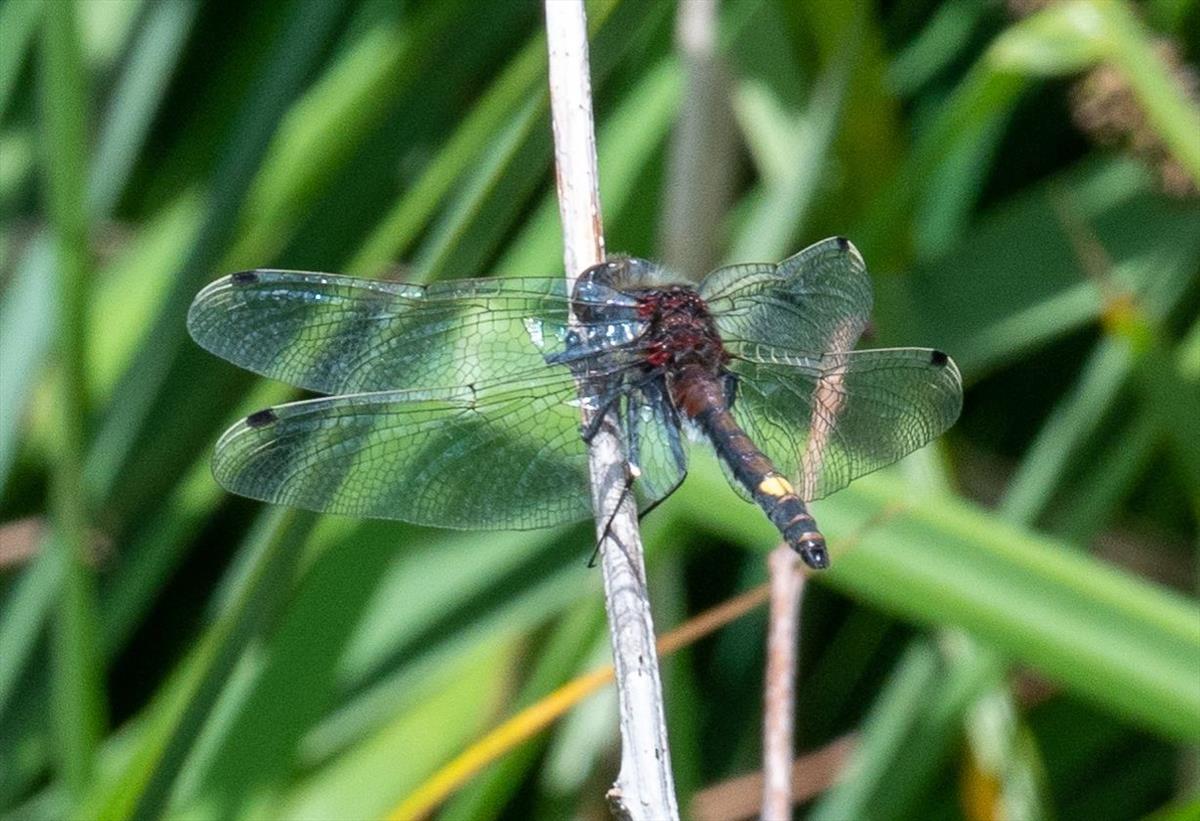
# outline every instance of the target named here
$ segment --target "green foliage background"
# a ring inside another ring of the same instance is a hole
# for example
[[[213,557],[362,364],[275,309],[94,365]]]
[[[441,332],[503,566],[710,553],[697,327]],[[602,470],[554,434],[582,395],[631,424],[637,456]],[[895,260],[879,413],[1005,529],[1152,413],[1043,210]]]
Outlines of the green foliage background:
[[[220,273],[268,265],[423,280],[481,274],[561,274],[539,4],[357,0],[262,2],[8,0],[0,5],[0,516],[5,526],[0,585],[0,811],[7,817],[370,817],[382,814],[490,726],[608,656],[598,573],[587,570],[591,525],[537,533],[456,533],[304,515],[226,497],[207,472],[211,442],[237,416],[291,396],[200,351],[185,337],[184,312],[196,290]],[[1195,84],[1200,12],[1193,0],[1079,1],[1019,10],[983,0],[877,3],[732,0],[722,5],[717,42],[725,93],[706,97],[674,42],[674,6],[635,0],[589,2],[605,223],[610,248],[697,264],[777,259],[831,233],[851,236],[871,266],[878,295],[872,345],[917,344],[951,351],[968,383],[963,419],[935,446],[814,506],[836,558],[805,595],[797,725],[801,753],[856,729],[861,737],[848,777],[804,809],[810,818],[1043,817],[1101,819],[1196,817],[1200,734],[1200,606],[1196,603],[1200,499],[1200,121]],[[777,533],[700,458],[684,488],[644,522],[657,623],[665,628],[758,582]],[[758,768],[763,621],[761,613],[664,662],[672,749],[683,807],[700,788]],[[601,695],[476,779],[445,807],[447,818],[598,816],[616,764],[614,697]]]

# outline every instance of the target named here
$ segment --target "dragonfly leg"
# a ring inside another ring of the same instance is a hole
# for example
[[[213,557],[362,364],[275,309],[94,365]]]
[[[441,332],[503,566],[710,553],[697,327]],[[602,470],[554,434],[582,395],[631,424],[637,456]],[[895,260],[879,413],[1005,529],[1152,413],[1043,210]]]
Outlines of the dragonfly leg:
[[[621,394],[617,393],[605,398],[601,404],[586,423],[581,426],[581,437],[586,444],[590,444],[601,428],[609,413],[619,401]]]
[[[603,530],[596,543],[592,554],[587,565],[589,569],[594,567],[601,547],[612,533],[612,527],[618,512],[626,497],[631,493],[635,479],[634,473],[627,471],[621,494],[606,522]]]
[[[633,397],[629,394],[624,394],[626,401],[624,410],[620,404],[621,394],[617,394],[605,404],[601,417],[606,416],[609,410],[614,407],[617,411],[619,427],[623,427],[626,433],[626,450],[627,454],[625,476],[621,493],[608,518],[588,563],[589,568],[594,567],[601,547],[612,532],[612,526],[619,511],[626,498],[632,491],[638,472],[636,467],[638,455],[637,448],[637,423],[638,410],[633,406]]]
[[[665,387],[664,379],[660,378],[652,384],[655,396],[654,402],[660,407],[665,407],[670,417],[665,427],[674,460],[682,475],[686,477],[687,469],[687,458],[680,435],[682,427],[682,421],[679,412]]]
[[[669,442],[672,458],[678,471],[678,477],[662,494],[657,494],[657,487],[651,490],[658,497],[639,513],[639,521],[675,492],[687,477],[687,459],[680,436],[681,422],[678,411],[666,390],[662,374],[654,373],[640,385],[641,392],[647,399],[645,404],[658,412],[663,412],[669,417],[661,427]],[[631,448],[631,453],[637,453],[641,441],[635,436]],[[636,411],[630,411],[630,419],[636,415]],[[640,463],[630,456],[634,464]]]

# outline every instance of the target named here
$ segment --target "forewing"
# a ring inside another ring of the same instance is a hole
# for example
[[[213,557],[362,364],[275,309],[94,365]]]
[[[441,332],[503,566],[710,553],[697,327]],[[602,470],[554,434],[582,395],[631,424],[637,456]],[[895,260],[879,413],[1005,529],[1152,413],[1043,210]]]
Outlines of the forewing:
[[[929,349],[907,348],[838,352],[815,356],[784,348],[758,346],[730,365],[740,380],[733,411],[740,425],[775,464],[795,481],[798,493],[807,500],[821,498],[847,485],[851,480],[894,462],[940,435],[959,417],[962,401],[961,377],[955,363],[942,352]]]
[[[727,350],[736,357],[757,344],[773,345],[819,354],[827,351],[852,349],[869,320],[872,306],[872,288],[862,257],[849,241],[839,237],[818,242],[776,265],[764,264],[735,265],[719,269],[708,275],[698,288],[713,314]]]
[[[374,281],[337,275],[259,269],[222,278],[199,292],[189,312],[188,327],[194,339],[206,349],[248,370],[322,393],[346,393],[456,386],[533,371],[544,365],[544,357],[563,351],[569,305],[565,281],[560,277],[467,279],[420,285]],[[635,303],[633,298],[612,290],[601,295],[609,306]],[[624,340],[637,335],[636,326],[612,328],[606,339]]]
[[[229,491],[257,499],[322,512],[405,521],[448,528],[519,529],[542,527],[584,519],[591,515],[585,443],[580,438],[580,411],[573,377],[558,369],[546,369],[540,382],[527,381],[520,390],[504,386],[368,393],[292,403],[252,415],[231,428],[219,441],[213,461],[214,476]]]

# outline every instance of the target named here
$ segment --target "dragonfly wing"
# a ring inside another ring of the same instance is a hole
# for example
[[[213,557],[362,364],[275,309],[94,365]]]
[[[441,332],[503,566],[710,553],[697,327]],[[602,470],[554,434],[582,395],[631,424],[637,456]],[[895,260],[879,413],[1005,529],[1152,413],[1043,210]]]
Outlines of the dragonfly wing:
[[[732,362],[730,368],[738,375],[738,389],[733,412],[740,425],[781,470],[795,479],[798,493],[807,500],[821,498],[847,485],[852,480],[896,461],[940,435],[958,418],[962,403],[962,379],[955,363],[944,353],[929,349],[907,348],[836,352],[818,356],[788,349],[757,346],[751,355]]]
[[[522,384],[368,393],[297,402],[256,413],[235,425],[219,440],[213,462],[214,475],[227,490],[253,498],[322,512],[406,521],[417,524],[466,529],[528,529],[584,519],[591,515],[586,448],[580,437],[580,409],[571,375],[544,368],[542,381]]]
[[[188,327],[195,340],[206,349],[246,369],[298,386],[323,393],[349,393],[454,386],[495,379],[544,367],[545,358],[565,349],[569,302],[563,278],[496,278],[447,281],[424,285],[374,281],[338,275],[260,269],[224,277],[199,292],[189,312]],[[632,338],[638,332],[633,322],[629,328],[611,328],[607,338]],[[609,304],[635,301],[631,297],[612,291],[599,295]]]
[[[872,288],[862,257],[849,241],[839,237],[818,242],[776,265],[760,264],[733,265],[710,273],[699,286],[701,295],[715,315],[717,325],[727,350],[737,357],[748,347],[758,343],[811,351],[850,350],[866,326],[872,310]]]
[[[629,462],[637,472],[634,487],[640,509],[645,510],[672,493],[684,479],[687,469],[687,453],[677,413],[667,394],[665,384],[660,379],[629,389],[620,413],[626,440],[626,451]]]

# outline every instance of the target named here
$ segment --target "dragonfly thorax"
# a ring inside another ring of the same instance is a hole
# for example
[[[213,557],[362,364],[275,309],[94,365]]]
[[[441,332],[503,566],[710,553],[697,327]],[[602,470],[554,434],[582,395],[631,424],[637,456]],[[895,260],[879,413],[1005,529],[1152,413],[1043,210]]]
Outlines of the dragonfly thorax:
[[[684,368],[698,368],[715,376],[724,368],[728,358],[714,320],[704,301],[692,287],[677,285],[661,289],[648,290],[640,293],[637,311],[638,317],[648,323],[643,339],[646,367],[650,369],[663,369],[669,374],[680,376]]]

